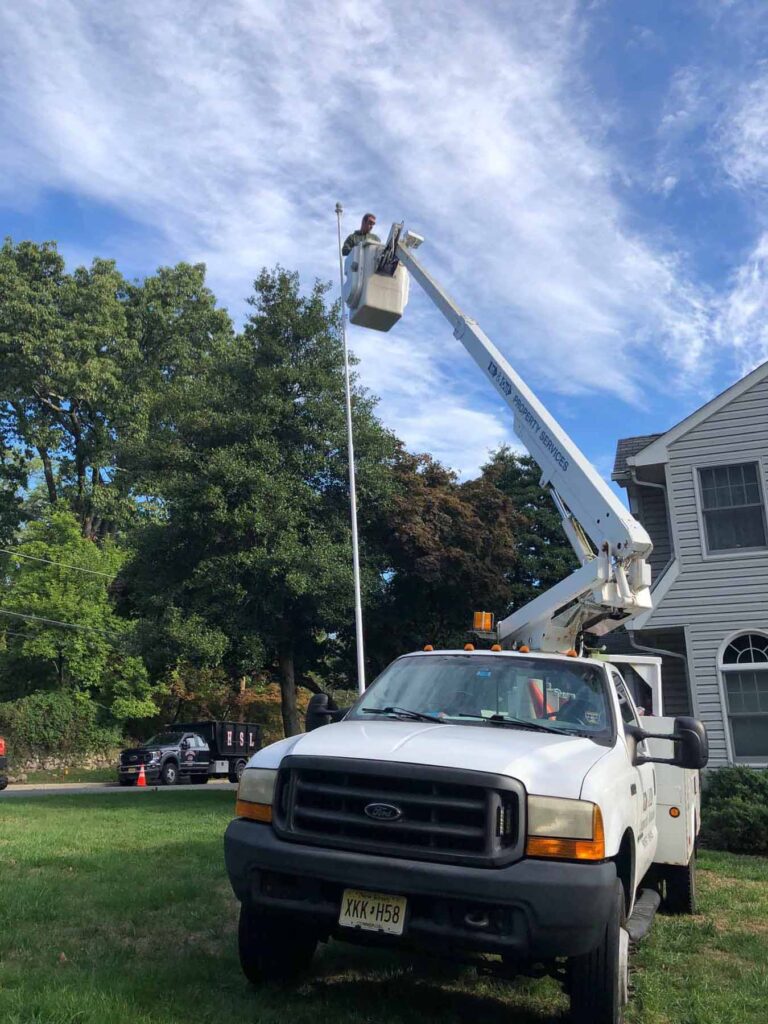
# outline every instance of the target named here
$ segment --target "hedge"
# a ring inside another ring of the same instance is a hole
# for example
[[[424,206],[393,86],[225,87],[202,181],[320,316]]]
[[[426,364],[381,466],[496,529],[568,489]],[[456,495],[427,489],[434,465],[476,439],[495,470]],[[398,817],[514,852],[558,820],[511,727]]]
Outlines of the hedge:
[[[6,739],[10,756],[14,761],[30,757],[102,753],[121,744],[120,730],[112,725],[106,727],[99,723],[99,708],[86,694],[56,691],[42,691],[14,701],[0,703],[0,732]]]
[[[738,853],[758,854],[768,857],[768,772],[745,767],[721,768],[706,775],[702,796],[702,820],[701,841],[707,847]]]

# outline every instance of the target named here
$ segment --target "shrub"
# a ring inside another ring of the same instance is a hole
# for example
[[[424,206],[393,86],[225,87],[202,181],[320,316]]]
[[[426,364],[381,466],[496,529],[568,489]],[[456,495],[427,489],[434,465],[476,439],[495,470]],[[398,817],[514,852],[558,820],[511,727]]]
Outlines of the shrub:
[[[768,772],[744,767],[722,768],[710,773],[706,778],[702,796],[702,824],[701,839],[706,846],[731,852],[768,855]]]
[[[17,759],[35,756],[101,753],[121,744],[120,730],[99,724],[97,705],[86,694],[55,691],[42,691],[14,701],[0,703],[0,731],[8,741],[11,757]]]

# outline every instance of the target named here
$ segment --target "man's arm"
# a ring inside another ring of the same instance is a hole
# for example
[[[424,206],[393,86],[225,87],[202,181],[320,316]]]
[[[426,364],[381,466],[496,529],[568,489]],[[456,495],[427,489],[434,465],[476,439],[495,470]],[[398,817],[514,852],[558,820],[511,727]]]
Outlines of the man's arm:
[[[356,243],[356,238],[355,233],[351,233],[346,239],[343,244],[342,251],[342,255],[346,256],[354,247]]]

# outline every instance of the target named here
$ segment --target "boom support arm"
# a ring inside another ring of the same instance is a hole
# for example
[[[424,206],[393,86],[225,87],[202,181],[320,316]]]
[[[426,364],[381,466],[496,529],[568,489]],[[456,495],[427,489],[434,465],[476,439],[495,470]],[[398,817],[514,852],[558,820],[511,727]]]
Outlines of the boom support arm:
[[[542,487],[548,485],[563,520],[564,529],[582,564],[582,568],[498,624],[498,639],[507,646],[522,641],[545,651],[575,646],[584,630],[603,633],[651,607],[650,570],[646,560],[653,547],[645,529],[635,520],[552,415],[528,387],[476,322],[465,314],[418,261],[412,251],[422,240],[409,233],[402,236],[401,225],[394,226],[380,263],[382,270],[400,260],[452,325],[453,332],[512,411],[516,434],[540,467]]]

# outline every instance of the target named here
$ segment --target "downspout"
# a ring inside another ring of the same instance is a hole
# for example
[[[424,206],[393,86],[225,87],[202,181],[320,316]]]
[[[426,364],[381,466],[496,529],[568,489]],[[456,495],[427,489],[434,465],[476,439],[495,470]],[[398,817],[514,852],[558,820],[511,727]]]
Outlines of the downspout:
[[[664,499],[665,515],[667,523],[668,534],[670,539],[670,557],[663,567],[659,575],[659,579],[664,575],[675,559],[676,553],[673,533],[671,528],[671,524],[669,510],[669,502],[667,488],[665,484],[651,482],[638,479],[635,466],[628,463],[628,467],[632,483],[638,487],[646,487],[661,490],[664,494]]]
[[[669,512],[669,504],[667,488],[665,484],[657,483],[638,479],[635,465],[628,465],[631,480],[637,487],[647,487],[662,490],[665,496],[665,512],[670,540],[671,555],[659,575],[659,579],[664,575],[676,558],[676,553]],[[635,639],[634,631],[627,627],[626,631],[632,648],[641,653],[647,653],[675,658],[683,662],[685,669],[685,675],[688,691],[689,702],[691,700],[690,683],[687,655],[657,647],[652,647],[638,643]]]

